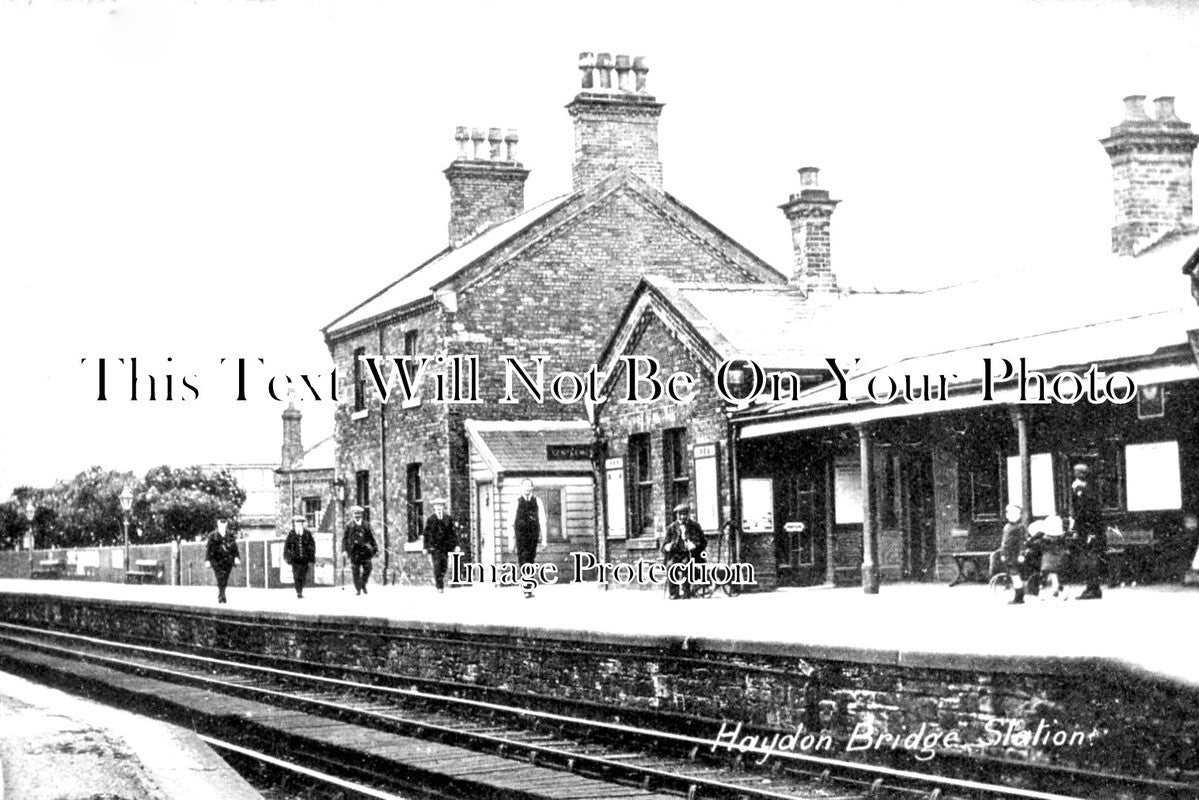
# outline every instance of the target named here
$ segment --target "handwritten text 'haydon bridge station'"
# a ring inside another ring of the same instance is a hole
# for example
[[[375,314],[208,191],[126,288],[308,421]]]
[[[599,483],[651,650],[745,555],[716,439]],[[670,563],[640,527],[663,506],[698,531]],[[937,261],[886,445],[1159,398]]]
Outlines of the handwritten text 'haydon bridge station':
[[[1102,373],[1095,364],[1082,373],[1065,371],[1048,374],[1028,369],[1025,359],[981,358],[977,378],[955,374],[904,374],[886,370],[857,375],[858,358],[848,365],[833,358],[823,359],[836,393],[827,399],[831,402],[849,402],[851,380],[860,384],[862,398],[878,403],[949,400],[951,383],[970,393],[980,392],[982,402],[996,401],[996,389],[1005,389],[1004,402],[1043,403],[1129,403],[1136,395],[1135,381],[1124,372]],[[656,359],[641,355],[626,355],[617,359],[622,378],[611,387],[614,395],[604,394],[608,376],[593,366],[583,373],[562,370],[547,379],[544,357],[501,357],[505,392],[495,401],[501,404],[556,402],[562,404],[600,404],[613,399],[621,403],[648,403],[666,399],[679,404],[691,403],[700,390],[700,382],[690,371],[665,372]],[[481,403],[480,382],[482,359],[477,355],[388,357],[361,355],[357,376],[345,376],[352,382],[372,387],[385,404],[391,400],[473,404]],[[146,372],[136,357],[118,358],[81,358],[84,367],[94,367],[98,385],[97,400],[124,399],[126,387],[129,401],[196,401],[207,384],[195,373],[179,374],[172,357],[165,358],[165,368]],[[219,358],[226,397],[238,401],[261,399],[284,401],[291,397],[312,401],[339,400],[337,372],[291,375],[271,373],[264,358]],[[726,360],[717,366],[711,386],[725,401],[740,406],[753,401],[787,401],[827,379],[767,369],[750,360]]]

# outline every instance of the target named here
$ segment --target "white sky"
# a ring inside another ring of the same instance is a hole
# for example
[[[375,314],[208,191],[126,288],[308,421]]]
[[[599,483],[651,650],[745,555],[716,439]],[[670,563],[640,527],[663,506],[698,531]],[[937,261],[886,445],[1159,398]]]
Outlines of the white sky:
[[[798,186],[797,167],[820,165],[822,185],[843,201],[834,218],[834,260],[844,286],[930,285],[988,273],[1046,254],[1081,260],[1106,253],[1111,221],[1111,168],[1098,142],[1121,117],[1124,94],[1176,94],[1179,116],[1199,125],[1199,12],[1181,3],[985,2],[621,3],[165,2],[0,4],[0,261],[4,274],[0,313],[0,498],[19,484],[45,485],[94,464],[140,472],[159,463],[277,461],[282,405],[269,399],[261,382],[248,402],[236,404],[233,372],[217,364],[222,356],[264,357],[271,373],[327,373],[331,366],[318,329],[444,245],[449,196],[441,171],[455,155],[455,124],[518,128],[529,205],[569,189],[572,132],[564,106],[578,90],[578,51],[644,54],[650,63],[649,87],[663,102],[661,150],[668,190],[785,272],[791,263],[788,227],[777,208]],[[96,402],[94,358],[136,356],[140,372],[189,378],[200,390],[199,400],[129,403],[119,365],[110,364],[110,402]],[[306,445],[328,433],[331,404],[304,403]]]

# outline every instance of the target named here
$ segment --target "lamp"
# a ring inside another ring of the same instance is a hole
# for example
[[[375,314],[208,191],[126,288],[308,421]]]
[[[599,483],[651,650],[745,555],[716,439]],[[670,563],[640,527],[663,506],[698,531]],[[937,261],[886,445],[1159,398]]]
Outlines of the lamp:
[[[332,481],[334,499],[335,498],[340,504],[344,505],[346,501],[346,481],[342,478],[338,477]]]
[[[134,496],[130,486],[126,485],[123,489],[119,497],[120,502],[123,514],[122,520],[124,537],[124,564],[127,572],[129,568],[129,552],[130,546],[128,525],[129,527],[129,515],[132,508]]]

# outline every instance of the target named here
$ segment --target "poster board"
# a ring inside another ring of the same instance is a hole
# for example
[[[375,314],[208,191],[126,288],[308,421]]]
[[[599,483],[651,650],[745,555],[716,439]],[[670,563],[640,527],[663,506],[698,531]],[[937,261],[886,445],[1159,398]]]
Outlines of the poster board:
[[[620,458],[608,458],[605,463],[605,474],[607,505],[606,525],[608,538],[627,538],[626,522],[627,516],[625,497],[625,481],[624,460]]]
[[[696,445],[694,453],[694,465],[696,508],[696,521],[706,531],[715,531],[720,527],[717,449],[715,444]]]
[[[755,479],[745,478],[740,481],[742,514],[742,531],[748,533],[774,532],[773,503],[773,483],[771,479]]]

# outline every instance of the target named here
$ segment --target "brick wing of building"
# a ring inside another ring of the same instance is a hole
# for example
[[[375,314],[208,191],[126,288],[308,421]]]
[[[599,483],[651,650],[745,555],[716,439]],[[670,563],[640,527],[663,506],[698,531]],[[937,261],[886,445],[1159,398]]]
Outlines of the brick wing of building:
[[[390,581],[424,581],[429,568],[423,555],[422,526],[434,497],[447,498],[465,550],[478,550],[484,531],[497,548],[487,558],[512,559],[504,526],[512,524],[501,513],[480,530],[479,506],[507,491],[486,478],[516,473],[503,463],[472,471],[467,421],[585,420],[584,403],[533,402],[518,385],[515,404],[498,403],[505,390],[504,356],[514,356],[533,376],[540,356],[547,382],[564,369],[581,374],[593,366],[639,280],[648,272],[684,281],[780,284],[783,276],[665,191],[658,149],[658,120],[664,106],[647,92],[644,60],[585,54],[580,58],[581,92],[566,106],[576,134],[572,192],[525,208],[524,185],[528,172],[517,158],[518,135],[498,129],[457,130],[458,155],[444,172],[451,188],[448,246],[322,329],[339,374],[348,383],[336,412],[337,474],[347,482],[349,500],[364,506],[384,546],[385,565],[375,573]],[[410,375],[424,389],[420,396],[382,403],[369,366],[360,356],[386,356],[379,377],[394,377],[390,358],[408,355],[434,359],[422,371],[413,366]],[[569,516],[575,504],[561,501],[560,537],[595,548],[592,518]],[[575,433],[559,442],[544,440],[544,426],[531,425],[515,452],[538,446],[577,444]],[[477,391],[477,403],[437,402],[433,395],[440,375],[448,398]]]

